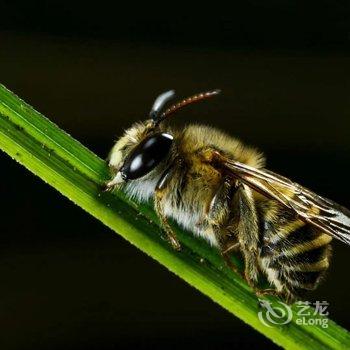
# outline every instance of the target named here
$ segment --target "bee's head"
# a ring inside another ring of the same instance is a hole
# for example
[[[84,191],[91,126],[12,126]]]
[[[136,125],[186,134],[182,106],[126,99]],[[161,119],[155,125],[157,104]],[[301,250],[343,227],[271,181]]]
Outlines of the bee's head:
[[[109,154],[109,165],[115,176],[107,185],[107,188],[130,180],[134,180],[143,177],[152,171],[160,163],[168,157],[173,144],[173,136],[162,131],[160,125],[162,120],[160,118],[160,112],[165,103],[175,95],[172,90],[160,95],[155,101],[150,113],[150,118],[144,122],[133,124],[116,143]]]
[[[173,144],[173,136],[163,131],[162,123],[168,116],[184,106],[212,96],[218,93],[218,90],[210,92],[199,94],[183,100],[161,113],[162,109],[168,100],[174,96],[174,91],[170,90],[158,96],[154,103],[150,113],[150,118],[144,122],[134,124],[131,128],[127,129],[122,137],[115,144],[110,153],[108,158],[110,167],[115,177],[107,183],[107,189],[111,188],[126,181],[138,179],[148,174],[160,164],[164,160],[169,157]]]
[[[112,171],[115,175],[114,179],[108,183],[111,186],[130,180],[134,180],[143,177],[149,173],[162,161],[169,155],[173,142],[173,138],[170,134],[163,132],[158,128],[154,127],[153,122],[149,120],[142,123],[137,123],[125,131],[124,135],[116,142],[109,155],[109,165]]]

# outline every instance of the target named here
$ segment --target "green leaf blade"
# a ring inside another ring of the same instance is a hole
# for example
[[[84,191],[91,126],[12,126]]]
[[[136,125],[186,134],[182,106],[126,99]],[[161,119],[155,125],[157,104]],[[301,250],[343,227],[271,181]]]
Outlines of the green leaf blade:
[[[150,205],[141,205],[128,200],[123,193],[103,193],[101,189],[109,174],[106,163],[4,87],[0,84],[0,148],[47,183],[147,254],[217,303],[268,337],[279,345],[289,349],[344,349],[350,346],[350,336],[348,332],[330,320],[328,329],[317,326],[299,326],[293,322],[285,326],[267,327],[260,322],[257,315],[260,310],[256,296],[241,278],[228,269],[218,253],[201,240],[194,237],[189,233],[175,228],[183,247],[181,252],[174,251],[162,237],[157,219]],[[295,314],[297,308],[293,307]]]

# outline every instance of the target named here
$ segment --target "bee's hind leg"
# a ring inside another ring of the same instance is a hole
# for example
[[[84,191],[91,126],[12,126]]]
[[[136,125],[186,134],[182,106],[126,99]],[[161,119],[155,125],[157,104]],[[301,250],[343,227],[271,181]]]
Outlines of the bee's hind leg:
[[[231,179],[225,179],[220,185],[211,202],[208,207],[207,220],[214,233],[220,252],[228,267],[229,267],[235,272],[243,276],[237,267],[233,263],[231,259],[231,253],[240,249],[240,245],[233,233],[229,228],[229,224],[231,215],[230,208],[230,199],[233,186]]]
[[[285,291],[279,291],[275,289],[269,288],[265,289],[261,289],[255,288],[254,291],[257,297],[260,298],[258,297],[272,296],[277,298],[287,304],[291,304],[298,299],[296,295],[291,292]]]
[[[256,290],[257,286],[259,270],[257,265],[258,239],[258,225],[255,207],[248,189],[228,178],[222,184],[211,202],[207,220],[212,224],[222,255],[229,267],[242,276],[252,289]],[[235,250],[239,250],[242,254],[244,259],[244,272],[242,273],[231,261],[230,253]]]
[[[259,230],[257,214],[251,190],[246,186],[238,182],[235,193],[232,199],[231,209],[235,215],[234,224],[236,229],[238,241],[240,244],[241,252],[243,256],[245,269],[244,274],[245,279],[252,289],[256,290],[258,282],[259,271],[257,259],[258,258]]]
[[[256,296],[260,297],[269,296],[281,297],[281,292],[278,291],[274,289],[270,288],[263,289],[255,288],[254,287],[254,291],[256,295]]]
[[[228,225],[233,228],[239,244],[240,250],[243,256],[245,268],[243,276],[252,289],[256,288],[259,273],[258,262],[259,231],[257,214],[251,189],[238,181],[231,181],[231,185],[234,191],[227,210],[234,214],[233,222]],[[216,149],[210,147],[201,150],[200,155],[204,163],[209,163],[220,172],[223,168],[222,163],[220,165],[221,157],[228,157]],[[231,180],[229,178],[226,182]]]

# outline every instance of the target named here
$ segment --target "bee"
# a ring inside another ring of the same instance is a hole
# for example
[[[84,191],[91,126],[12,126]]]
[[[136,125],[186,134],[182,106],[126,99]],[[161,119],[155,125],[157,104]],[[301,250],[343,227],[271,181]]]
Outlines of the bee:
[[[181,129],[170,127],[167,122],[169,117],[188,105],[216,96],[219,90],[201,93],[185,99],[165,109],[165,104],[175,95],[172,90],[162,94],[155,100],[148,119],[132,125],[114,145],[107,159],[113,177],[106,184],[106,191],[119,187],[131,197],[139,201],[153,199],[155,210],[171,245],[178,250],[182,248],[168,220],[172,219],[185,229],[204,239],[212,246],[218,249],[227,263],[236,271],[230,260],[231,252],[240,252],[244,262],[243,277],[258,295],[272,294],[290,302],[302,297],[308,291],[316,288],[328,269],[331,256],[331,242],[333,237],[350,245],[350,211],[284,177],[265,169],[265,158],[261,152],[212,127],[200,125],[189,125]],[[263,289],[258,287],[258,278],[261,274],[266,277],[272,288]]]

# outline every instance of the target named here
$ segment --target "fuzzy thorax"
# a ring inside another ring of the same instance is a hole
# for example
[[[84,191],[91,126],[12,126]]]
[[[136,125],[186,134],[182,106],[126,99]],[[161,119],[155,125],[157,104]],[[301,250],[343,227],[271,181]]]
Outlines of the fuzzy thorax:
[[[262,155],[253,148],[245,146],[239,141],[214,128],[198,125],[191,125],[179,131],[162,130],[171,133],[174,137],[175,143],[169,157],[148,174],[140,178],[124,183],[118,172],[128,154],[139,143],[149,134],[151,124],[148,122],[135,124],[123,134],[111,151],[109,157],[109,164],[114,176],[110,183],[114,184],[121,183],[126,194],[136,200],[144,202],[153,198],[157,184],[168,165],[175,157],[180,157],[185,165],[183,168],[177,170],[164,192],[162,203],[164,214],[177,222],[180,226],[205,239],[212,245],[217,246],[218,244],[211,226],[207,220],[207,209],[222,179],[220,174],[209,165],[203,165],[198,153],[205,147],[216,147],[226,154],[231,154],[233,158],[250,165],[260,167],[264,162]]]

